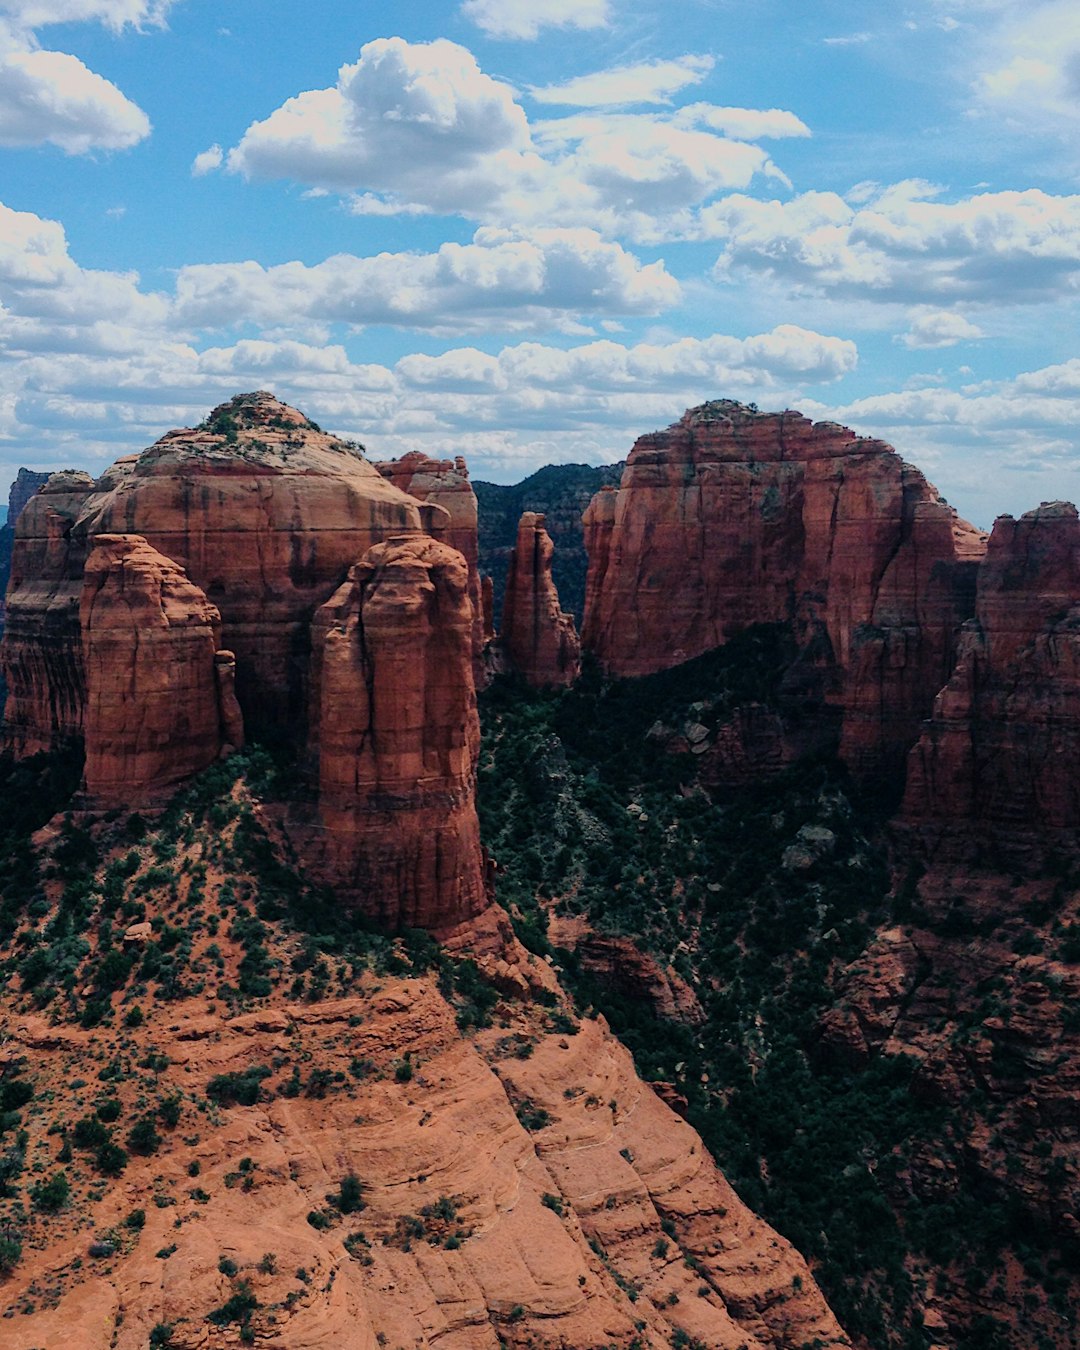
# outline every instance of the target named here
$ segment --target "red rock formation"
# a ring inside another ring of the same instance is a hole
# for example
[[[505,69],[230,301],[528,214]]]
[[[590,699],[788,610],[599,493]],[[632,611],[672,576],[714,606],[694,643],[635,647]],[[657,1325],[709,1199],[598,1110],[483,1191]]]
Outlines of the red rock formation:
[[[480,681],[484,668],[482,653],[485,644],[484,615],[478,559],[478,507],[464,458],[458,455],[454,460],[436,460],[414,450],[397,460],[375,463],[374,467],[397,488],[420,501],[443,508],[448,518],[423,521],[425,530],[463,555],[469,568],[469,594],[474,614],[473,650],[474,654],[474,676]]]
[[[7,524],[13,528],[29,499],[44,487],[51,475],[47,472],[33,471],[21,466],[16,478],[10,486]]]
[[[96,485],[86,475],[58,474],[29,504],[17,528],[9,596],[9,618],[1,659],[9,681],[8,738],[19,753],[47,748],[81,734],[84,692],[79,657],[78,600],[88,542],[96,533],[136,533],[180,565],[221,611],[224,639],[236,657],[236,692],[249,727],[280,735],[283,728],[302,738],[306,711],[310,619],[366,549],[390,533],[421,525],[420,506],[382,477],[358,450],[319,431],[304,415],[263,392],[240,396],[216,409],[201,429],[173,431],[140,455],[118,461]],[[443,510],[431,503],[427,515],[441,522]]]
[[[1042,506],[1017,520],[1007,516],[996,520],[985,559],[979,571],[975,619],[965,625],[955,671],[935,701],[932,716],[911,754],[902,820],[934,830],[959,825],[979,838],[992,837],[1001,844],[1040,833],[1080,829],[1080,633],[1080,522],[1075,506],[1061,502]]]
[[[617,490],[598,493],[585,514],[590,562],[582,643],[618,676],[649,673],[697,656],[755,622],[792,622],[809,657],[820,667],[827,700],[845,712],[841,749],[853,768],[864,771],[895,760],[914,740],[933,698],[951,669],[956,630],[970,612],[973,569],[982,549],[982,535],[957,517],[926,480],[883,442],[864,440],[834,423],[812,423],[798,413],[760,414],[725,400],[692,410],[668,430],[639,438]]]
[[[215,665],[220,619],[218,611],[175,563],[161,555],[139,536],[97,535],[85,567],[80,609],[83,659],[86,678],[85,779],[88,795],[99,806],[146,804],[215,761],[222,746],[221,703]]]
[[[533,687],[550,687],[572,684],[580,672],[580,647],[572,616],[562,611],[551,573],[553,544],[544,526],[544,515],[527,511],[521,516],[514,551],[511,557],[503,609],[502,642],[511,664]]]
[[[453,549],[418,533],[395,536],[368,551],[329,601],[317,613],[313,628],[313,750],[318,759],[319,829],[301,846],[310,870],[335,886],[342,898],[385,926],[445,928],[476,914],[488,903],[474,799],[479,733],[472,669],[473,617],[466,560]]]

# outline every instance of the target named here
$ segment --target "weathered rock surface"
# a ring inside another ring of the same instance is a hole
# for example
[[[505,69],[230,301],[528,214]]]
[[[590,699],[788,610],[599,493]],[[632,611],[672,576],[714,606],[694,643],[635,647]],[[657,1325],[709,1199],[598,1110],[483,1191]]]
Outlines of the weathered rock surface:
[[[936,693],[951,672],[957,631],[972,611],[975,566],[983,550],[983,535],[957,517],[926,480],[883,442],[864,440],[834,423],[812,423],[798,413],[760,414],[727,400],[691,410],[672,428],[638,439],[618,489],[599,492],[584,515],[590,565],[582,641],[613,674],[647,674],[698,656],[754,623],[792,623],[809,667],[817,670],[822,698],[843,711],[842,753],[859,773],[895,764],[912,744]]]
[[[132,1155],[122,1181],[58,1220],[3,1287],[0,1307],[35,1311],[4,1324],[20,1334],[14,1345],[114,1345],[117,1350],[143,1350],[155,1325],[171,1325],[175,1347],[217,1350],[237,1344],[238,1326],[208,1320],[245,1282],[255,1296],[257,1343],[280,1350],[376,1350],[377,1345],[496,1350],[497,1345],[668,1350],[677,1331],[719,1350],[796,1350],[805,1344],[848,1345],[802,1260],[786,1241],[749,1212],[720,1175],[697,1135],[636,1077],[629,1055],[599,1022],[585,1021],[574,1036],[547,1033],[528,1010],[507,1008],[516,1036],[536,1045],[528,1062],[507,1053],[505,1029],[465,1040],[432,980],[391,980],[347,998],[307,1005],[281,1002],[232,1019],[181,1007],[152,1031],[153,1053],[170,1066],[156,1079],[159,1092],[176,1092],[183,1120],[152,1159]],[[33,1049],[36,1075],[54,1086],[53,1110],[71,1124],[87,1107],[67,1086],[100,1058],[101,1036],[27,1017],[7,1020],[5,1054]],[[270,1061],[285,1067],[263,1086],[258,1103],[196,1116],[211,1078]],[[293,1064],[345,1080],[322,1095],[280,1096]],[[363,1212],[339,1215],[327,1205],[349,1173],[362,1183]],[[113,1230],[120,1235],[111,1256],[87,1259],[89,1245]],[[134,1084],[113,1086],[131,1119],[138,1108]],[[145,1227],[134,1232],[122,1223],[135,1204],[145,1208]],[[407,1082],[393,1073],[404,1054],[414,1067]],[[360,1083],[347,1070],[359,1060],[370,1067]],[[54,1291],[47,1302],[29,1294],[34,1284]],[[327,1216],[325,1229],[307,1221],[313,1211]]]
[[[87,793],[98,806],[141,805],[159,798],[215,760],[222,748],[222,703],[216,671],[220,624],[218,611],[175,563],[161,555],[139,536],[98,534],[85,567],[80,609],[83,661],[86,676],[85,777]],[[243,743],[242,724],[231,727],[232,739]]]
[[[1080,518],[1072,504],[1052,502],[1018,518],[1002,517],[995,522],[985,561],[979,570],[975,618],[964,627],[955,671],[934,702],[932,716],[910,757],[902,820],[933,833],[965,834],[976,848],[991,840],[999,847],[1022,845],[1034,835],[1045,837],[1080,829],[1080,540]]]
[[[485,643],[484,616],[478,555],[479,548],[477,499],[472,487],[464,457],[458,456],[453,460],[437,460],[414,450],[397,460],[374,463],[378,472],[403,492],[422,502],[442,509],[424,519],[423,528],[434,537],[458,551],[466,560],[469,571],[468,590],[474,613],[474,674],[479,682],[483,672],[483,650]]]
[[[511,665],[531,685],[539,688],[571,685],[580,673],[580,647],[572,616],[562,611],[552,576],[553,543],[546,530],[544,515],[528,512],[523,514],[519,523],[515,547],[510,560],[503,610],[502,643]]]
[[[236,656],[236,694],[249,726],[279,736],[283,726],[302,737],[306,712],[310,617],[340,584],[352,562],[389,533],[421,526],[421,507],[380,475],[358,450],[321,432],[303,415],[264,392],[238,397],[214,410],[204,427],[170,432],[142,454],[120,460],[96,483],[84,474],[56,474],[28,506],[17,526],[2,661],[9,682],[8,737],[21,754],[81,735],[85,693],[78,651],[78,600],[89,542],[96,533],[140,534],[161,553],[178,563],[221,612],[224,640]],[[432,504],[427,514],[442,521],[442,509]]]
[[[488,903],[474,799],[479,732],[472,668],[474,619],[466,560],[452,548],[418,532],[394,536],[368,551],[350,571],[348,579],[315,616],[311,750],[317,762],[319,828],[303,847],[309,868],[335,886],[342,897],[385,926],[448,927],[477,913]]]

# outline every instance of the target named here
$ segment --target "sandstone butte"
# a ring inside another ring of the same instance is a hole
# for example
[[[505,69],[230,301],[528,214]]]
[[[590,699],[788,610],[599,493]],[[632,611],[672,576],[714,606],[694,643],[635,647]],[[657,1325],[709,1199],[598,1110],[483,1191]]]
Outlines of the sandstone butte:
[[[670,428],[637,439],[618,489],[601,490],[585,512],[585,531],[590,560],[582,643],[610,673],[621,676],[648,674],[704,653],[754,623],[792,623],[803,653],[803,679],[812,678],[822,699],[842,714],[841,753],[855,773],[866,774],[899,768],[953,667],[958,628],[972,613],[976,567],[985,549],[985,535],[959,518],[924,478],[884,442],[862,439],[836,423],[814,423],[794,411],[766,415],[725,399],[692,409]]]
[[[520,518],[515,545],[510,559],[502,616],[502,645],[512,668],[521,674],[528,684],[538,688],[572,685],[580,672],[580,648],[573,617],[562,611],[552,575],[553,544],[545,528],[545,517],[540,513],[524,512]]]
[[[16,530],[7,624],[0,658],[9,686],[5,736],[18,756],[83,742],[86,752],[86,789],[91,805],[156,799],[252,732],[291,740],[319,791],[313,810],[292,822],[314,871],[370,917],[389,925],[447,926],[468,919],[488,902],[474,798],[478,731],[473,670],[482,617],[473,607],[476,573],[456,550],[421,533],[422,523],[441,534],[453,525],[475,559],[475,531],[467,508],[455,518],[436,502],[421,503],[389,482],[355,448],[324,434],[300,413],[261,391],[216,407],[204,427],[170,433],[140,455],[121,459],[96,482],[84,474],[57,474],[28,502]],[[312,640],[322,677],[312,691]],[[372,549],[393,536],[393,550]]]
[[[901,821],[940,836],[943,826],[978,850],[993,840],[997,846],[1022,846],[1034,828],[1047,837],[1074,835],[1080,824],[1080,649],[1080,522],[1075,506],[1057,501],[1028,512],[1018,519],[1003,515],[995,522],[984,561],[979,569],[974,617],[963,626],[955,670],[934,701],[931,716],[911,753]]]
[[[20,754],[53,748],[81,735],[86,695],[79,637],[79,600],[85,561],[95,534],[136,534],[178,565],[219,610],[228,647],[236,654],[236,690],[249,730],[276,735],[286,726],[302,740],[308,703],[307,678],[310,618],[367,548],[393,532],[422,528],[421,505],[384,479],[357,449],[321,432],[302,414],[263,392],[241,396],[215,409],[202,427],[172,431],[140,455],[121,458],[97,481],[82,473],[56,473],[26,507],[16,529],[2,662],[9,689],[5,718],[7,743]]]
[[[451,460],[437,460],[418,452],[410,452],[396,460],[377,462],[373,465],[382,476],[403,492],[423,503],[442,509],[446,514],[436,511],[423,521],[426,532],[461,553],[468,566],[468,591],[474,614],[472,634],[474,675],[478,683],[482,682],[484,669],[483,652],[486,641],[479,556],[477,498],[472,487],[464,457],[458,456]]]

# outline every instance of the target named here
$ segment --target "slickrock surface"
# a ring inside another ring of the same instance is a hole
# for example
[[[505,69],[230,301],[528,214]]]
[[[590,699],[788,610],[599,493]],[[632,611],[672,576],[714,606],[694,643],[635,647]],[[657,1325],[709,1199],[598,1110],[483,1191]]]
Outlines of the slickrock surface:
[[[596,1022],[583,1022],[574,1034],[551,1033],[527,1006],[507,1007],[507,1025],[465,1040],[431,979],[387,980],[363,994],[316,1004],[278,1004],[229,1019],[187,1004],[146,1033],[129,1036],[54,1027],[35,1015],[6,1018],[4,1056],[31,1055],[37,1080],[55,1087],[52,1111],[72,1123],[88,1106],[67,1085],[119,1049],[134,1061],[151,1041],[157,1058],[151,1092],[178,1095],[181,1120],[152,1159],[132,1156],[122,1178],[98,1200],[82,1199],[82,1161],[70,1167],[79,1197],[76,1209],[51,1221],[38,1248],[0,1289],[0,1306],[14,1310],[2,1334],[12,1350],[66,1344],[144,1350],[154,1326],[169,1324],[176,1350],[215,1350],[237,1344],[237,1328],[206,1320],[245,1285],[259,1305],[252,1318],[259,1345],[286,1350],[387,1346],[495,1350],[497,1346],[667,1350],[677,1328],[720,1350],[796,1350],[818,1336],[824,1346],[847,1345],[805,1265],[789,1245],[747,1211],[721,1177],[695,1134],[635,1076],[628,1053]],[[206,1106],[210,1079],[275,1063],[253,1105]],[[279,1094],[294,1067],[325,1072],[330,1085],[315,1093]],[[362,1183],[362,1210],[341,1214],[330,1204],[348,1174]],[[113,1084],[126,1118],[134,1118],[141,1082]],[[146,1213],[142,1230],[123,1226],[133,1207]],[[95,1239],[115,1247],[107,1256],[87,1256]],[[395,1072],[408,1056],[410,1079]],[[348,1070],[362,1061],[362,1081]]]
[[[396,536],[368,551],[316,617],[313,630],[313,750],[317,757],[319,829],[303,847],[306,863],[367,915],[394,929],[401,926],[446,927],[474,915],[487,904],[475,803],[476,763],[480,737],[472,670],[473,617],[466,560],[451,547],[420,533]]]
[[[452,460],[437,460],[414,450],[397,460],[378,462],[373,465],[379,473],[403,492],[423,502],[442,508],[447,514],[443,519],[433,512],[434,519],[423,523],[427,532],[461,553],[466,560],[469,571],[468,590],[474,613],[474,674],[479,682],[483,673],[483,650],[485,643],[484,616],[478,555],[478,506],[464,458],[459,455]]]
[[[78,657],[78,598],[89,541],[96,533],[140,534],[160,552],[180,565],[222,613],[223,639],[236,656],[236,693],[251,728],[278,734],[284,724],[301,735],[307,708],[308,626],[315,609],[329,597],[365,550],[392,532],[421,526],[421,507],[380,475],[358,450],[317,430],[302,414],[265,392],[243,395],[215,409],[202,428],[173,431],[139,455],[118,461],[96,484],[86,475],[57,474],[30,503],[17,529],[2,659],[11,691],[8,735],[20,753],[48,747],[81,732],[84,687]],[[442,520],[440,507],[428,511]]]
[[[983,550],[983,535],[957,517],[932,486],[883,442],[864,440],[834,423],[813,423],[798,413],[761,414],[727,400],[692,409],[668,430],[639,438],[629,458],[620,488],[599,492],[584,515],[590,565],[582,641],[614,675],[644,675],[697,656],[753,623],[794,623],[809,664],[819,670],[823,697],[843,710],[842,753],[858,772],[895,762],[914,741],[935,695],[951,671],[957,629],[972,612],[973,569]]]
[[[1080,829],[1080,530],[1076,508],[1069,503],[1048,503],[1016,519],[1001,516],[995,523],[985,561],[979,571],[975,620],[965,625],[955,672],[935,701],[932,716],[911,755],[902,819],[937,833],[942,827],[965,830],[976,847],[992,837],[1001,846],[1028,836]]]
[[[80,609],[84,669],[86,673],[85,778],[87,791],[97,806],[140,805],[157,799],[216,760],[223,742],[216,660],[220,614],[177,564],[159,554],[141,536],[98,534],[85,567]],[[243,742],[242,722],[231,738]]]
[[[515,547],[510,560],[503,610],[502,641],[512,667],[531,685],[539,688],[571,685],[580,673],[580,647],[572,616],[562,611],[552,576],[553,543],[545,528],[545,518],[542,514],[525,512],[519,523]]]

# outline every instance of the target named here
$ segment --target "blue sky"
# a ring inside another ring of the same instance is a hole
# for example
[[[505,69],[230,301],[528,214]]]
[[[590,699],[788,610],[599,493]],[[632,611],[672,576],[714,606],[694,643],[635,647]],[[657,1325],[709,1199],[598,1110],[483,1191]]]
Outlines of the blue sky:
[[[413,449],[467,455],[474,476],[512,482],[548,461],[611,461],[694,402],[729,396],[835,419],[890,441],[978,524],[1056,497],[1080,498],[1080,194],[1080,10],[1072,0],[913,0],[893,6],[781,0],[464,0],[377,7],[323,3],[306,12],[276,0],[0,0],[0,481],[20,466],[101,468],[239,391],[269,387],[331,429],[363,440],[376,459]]]

